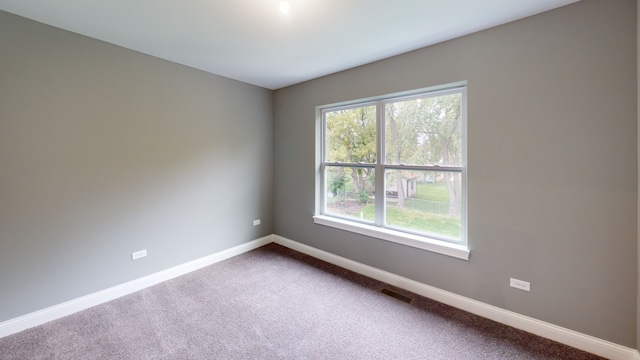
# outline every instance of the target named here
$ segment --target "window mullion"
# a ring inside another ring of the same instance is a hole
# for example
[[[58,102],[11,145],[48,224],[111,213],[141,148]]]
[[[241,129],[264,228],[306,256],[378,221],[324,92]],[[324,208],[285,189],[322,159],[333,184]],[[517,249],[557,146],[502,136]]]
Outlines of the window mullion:
[[[384,141],[385,137],[384,130],[384,110],[382,102],[378,101],[376,104],[376,147],[377,155],[375,171],[375,224],[378,226],[384,226],[384,222],[386,210],[385,197],[384,170],[385,146]]]

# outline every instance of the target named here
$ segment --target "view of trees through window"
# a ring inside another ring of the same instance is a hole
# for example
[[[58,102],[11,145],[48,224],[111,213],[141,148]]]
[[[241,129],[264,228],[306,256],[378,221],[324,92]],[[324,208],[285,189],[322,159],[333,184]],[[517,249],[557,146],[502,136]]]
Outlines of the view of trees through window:
[[[408,98],[389,100],[346,108],[331,109],[324,111],[325,139],[324,159],[325,181],[325,214],[377,224],[376,213],[381,212],[382,223],[378,225],[401,229],[417,233],[424,233],[448,240],[460,241],[461,237],[463,147],[462,90],[436,94],[425,94]],[[376,201],[376,196],[384,197],[384,202]],[[378,186],[379,195],[376,192],[376,181],[381,182]]]

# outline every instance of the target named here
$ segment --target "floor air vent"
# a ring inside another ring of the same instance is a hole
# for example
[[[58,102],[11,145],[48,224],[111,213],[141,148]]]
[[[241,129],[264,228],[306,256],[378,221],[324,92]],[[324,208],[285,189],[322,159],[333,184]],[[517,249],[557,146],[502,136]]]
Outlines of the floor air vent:
[[[384,288],[380,290],[381,293],[396,299],[404,302],[410,304],[412,303],[413,299],[403,295],[391,290]]]

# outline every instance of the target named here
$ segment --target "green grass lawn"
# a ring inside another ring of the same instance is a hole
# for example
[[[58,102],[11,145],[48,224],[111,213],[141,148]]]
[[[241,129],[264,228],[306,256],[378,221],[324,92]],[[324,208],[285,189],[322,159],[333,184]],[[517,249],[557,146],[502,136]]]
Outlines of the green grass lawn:
[[[399,208],[393,204],[387,205],[387,224],[400,228],[404,228],[415,231],[447,236],[456,239],[460,239],[461,235],[461,223],[459,218],[455,218],[447,215],[449,198],[447,190],[445,185],[441,183],[436,184],[422,183],[418,183],[416,199],[405,199],[405,208]],[[360,210],[363,214],[363,220],[374,222],[374,204],[369,204],[360,209],[357,214],[350,214],[356,218],[360,218]],[[346,185],[347,189],[352,186],[350,178]],[[441,210],[438,203],[442,203],[443,208]],[[341,201],[336,198],[329,201]]]
[[[445,183],[438,183],[434,184],[426,183],[418,183],[417,188],[416,199],[440,202],[447,203],[449,202],[449,196],[446,187]]]
[[[460,219],[447,216],[432,214],[416,210],[404,208],[400,208],[393,206],[387,206],[387,224],[397,227],[405,228],[416,231],[441,235],[447,236],[456,239],[460,239],[461,235],[461,226]],[[374,221],[374,206],[370,204],[363,208],[363,217],[365,220]]]

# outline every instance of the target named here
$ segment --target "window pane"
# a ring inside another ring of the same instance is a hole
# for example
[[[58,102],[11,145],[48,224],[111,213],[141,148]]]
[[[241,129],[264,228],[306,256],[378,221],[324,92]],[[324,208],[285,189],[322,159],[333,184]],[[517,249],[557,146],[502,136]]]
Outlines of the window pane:
[[[462,166],[462,93],[457,93],[437,96],[415,98],[385,104],[385,144],[386,150],[385,163],[390,164],[433,165],[450,166]]]
[[[385,171],[385,186],[386,216],[385,223],[390,226],[408,230],[413,232],[430,234],[449,239],[456,240],[461,240],[461,191],[462,187],[461,180],[461,173],[457,172],[412,171],[391,169]]]
[[[326,186],[325,193],[325,213],[331,215],[356,219],[368,222],[374,222],[375,214],[374,187],[375,179],[375,173],[373,167],[361,168],[336,167],[328,166],[325,173],[325,182]]]
[[[376,106],[367,106],[340,110],[325,112],[326,140],[326,161],[331,162],[366,163],[376,163]]]

